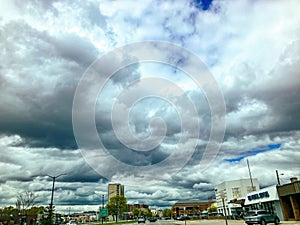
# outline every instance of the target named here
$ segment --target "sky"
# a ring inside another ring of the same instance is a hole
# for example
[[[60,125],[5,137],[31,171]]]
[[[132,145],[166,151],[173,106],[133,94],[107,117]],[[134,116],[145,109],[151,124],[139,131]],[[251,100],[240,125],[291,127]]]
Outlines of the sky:
[[[107,199],[107,187],[109,183],[121,183],[125,185],[125,193],[128,203],[142,203],[154,207],[170,207],[179,200],[205,200],[214,195],[214,187],[223,181],[249,178],[247,160],[250,165],[252,176],[258,179],[261,188],[277,184],[275,170],[279,171],[281,183],[287,183],[291,177],[299,177],[300,173],[300,28],[299,1],[238,0],[234,1],[128,1],[88,0],[60,1],[0,0],[0,184],[0,207],[15,205],[18,194],[27,191],[35,192],[39,205],[49,205],[51,196],[52,180],[49,176],[64,174],[56,179],[54,201],[57,211],[73,211],[96,210],[101,203],[100,197],[103,193]]]

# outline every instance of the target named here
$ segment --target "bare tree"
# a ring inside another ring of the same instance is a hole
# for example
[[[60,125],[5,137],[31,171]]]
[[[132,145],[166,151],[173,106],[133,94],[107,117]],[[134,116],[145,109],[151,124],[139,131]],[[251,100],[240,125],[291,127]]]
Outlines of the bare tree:
[[[33,192],[26,191],[26,192],[18,194],[16,204],[16,208],[18,208],[20,210],[24,211],[30,208],[36,204],[37,195],[36,197]]]

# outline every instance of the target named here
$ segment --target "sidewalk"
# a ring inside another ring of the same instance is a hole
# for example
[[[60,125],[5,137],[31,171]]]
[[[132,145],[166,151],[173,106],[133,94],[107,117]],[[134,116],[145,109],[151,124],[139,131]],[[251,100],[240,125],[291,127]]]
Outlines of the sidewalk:
[[[225,220],[187,220],[186,223],[186,225],[225,225]],[[243,221],[245,220],[228,220],[228,225],[248,225]],[[281,220],[280,225],[300,225],[300,221],[282,221]],[[174,221],[173,224],[176,225],[185,225],[185,221]],[[273,224],[272,222],[271,224]]]
[[[300,221],[283,221],[279,224],[286,224],[295,225],[299,225],[300,223]]]

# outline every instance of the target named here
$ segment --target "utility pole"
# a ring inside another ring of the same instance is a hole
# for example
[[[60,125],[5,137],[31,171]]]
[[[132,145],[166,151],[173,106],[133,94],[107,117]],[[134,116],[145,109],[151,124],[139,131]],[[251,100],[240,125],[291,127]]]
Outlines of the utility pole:
[[[277,184],[279,187],[281,185],[279,175],[278,170],[276,170]],[[280,175],[284,175],[282,172]]]
[[[102,211],[104,208],[104,195],[102,193]],[[103,225],[104,218],[103,216],[102,219],[102,223]]]
[[[280,181],[278,171],[277,169],[276,171],[277,183],[279,187],[280,185]]]
[[[251,183],[252,191],[255,191],[254,188],[252,177],[250,168],[249,164],[249,160],[247,158],[247,163],[249,174],[250,179]]]

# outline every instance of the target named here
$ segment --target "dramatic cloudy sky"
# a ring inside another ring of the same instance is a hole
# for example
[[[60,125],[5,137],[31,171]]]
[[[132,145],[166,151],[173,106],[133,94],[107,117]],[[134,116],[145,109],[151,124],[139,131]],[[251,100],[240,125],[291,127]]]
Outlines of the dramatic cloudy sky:
[[[247,159],[249,160],[253,177],[257,178],[262,188],[276,183],[275,169],[280,171],[281,182],[289,182],[289,177],[300,176],[300,53],[300,26],[299,1],[259,1],[247,0],[225,1],[110,1],[106,0],[70,1],[47,0],[41,1],[19,0],[0,0],[0,206],[14,205],[19,192],[30,191],[36,193],[40,205],[49,205],[52,181],[49,176],[67,174],[57,179],[54,201],[59,211],[71,206],[72,210],[97,209],[101,194],[107,194],[108,182],[120,182],[125,184],[125,194],[129,203],[144,203],[151,206],[168,207],[179,200],[204,199],[214,195],[214,186],[226,180],[248,178]],[[160,49],[155,54],[145,41],[153,41],[153,49]],[[150,62],[138,61],[145,56]],[[195,77],[200,77],[201,85],[197,84]],[[136,63],[120,66],[125,61]],[[86,122],[92,124],[92,128],[86,126]],[[161,57],[167,60],[156,60]]]

